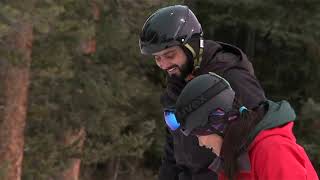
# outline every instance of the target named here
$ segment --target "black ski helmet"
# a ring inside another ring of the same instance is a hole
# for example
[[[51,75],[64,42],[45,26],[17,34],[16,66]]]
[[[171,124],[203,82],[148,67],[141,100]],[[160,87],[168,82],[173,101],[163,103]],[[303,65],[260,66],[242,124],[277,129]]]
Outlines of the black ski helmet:
[[[199,52],[195,52],[194,48],[187,44],[193,38],[200,38],[202,41],[199,46],[203,46],[202,34],[203,34],[202,30],[201,25],[198,20],[194,14],[187,6],[179,5],[175,5],[162,8],[158,10],[149,17],[144,24],[140,36],[139,43],[140,49],[142,54],[149,55],[160,51],[173,46],[180,45],[184,45],[192,54],[195,59],[198,53],[199,56]]]
[[[212,111],[216,109],[220,109],[226,112],[230,112],[233,107],[233,102],[235,97],[235,93],[232,89],[230,85],[225,79],[214,73],[210,73],[202,75],[196,77],[187,84],[183,90],[178,98],[176,105],[176,112],[175,114],[181,125],[181,130],[185,135],[189,135],[194,129],[204,127],[208,125],[209,121],[208,117]]]

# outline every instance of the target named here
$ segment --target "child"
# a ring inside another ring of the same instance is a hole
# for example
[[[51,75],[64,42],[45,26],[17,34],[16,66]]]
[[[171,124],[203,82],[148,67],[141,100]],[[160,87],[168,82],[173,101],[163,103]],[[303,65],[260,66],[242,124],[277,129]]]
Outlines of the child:
[[[167,109],[165,112],[165,119],[167,124],[170,128],[182,131],[186,136],[191,135],[197,136],[200,145],[210,149],[218,156],[212,163],[209,168],[219,174],[219,179],[240,179],[297,180],[316,180],[318,177],[308,157],[303,148],[296,143],[296,139],[292,131],[296,114],[287,101],[273,102],[269,100],[252,109],[248,109],[241,105],[240,100],[235,100],[235,93],[225,79],[213,73],[209,73],[195,78],[183,89],[177,101],[176,109]]]

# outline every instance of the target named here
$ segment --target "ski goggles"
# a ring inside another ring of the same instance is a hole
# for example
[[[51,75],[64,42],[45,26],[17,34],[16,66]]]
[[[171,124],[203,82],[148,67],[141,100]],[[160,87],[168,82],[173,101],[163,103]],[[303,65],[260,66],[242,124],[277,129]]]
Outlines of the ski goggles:
[[[191,134],[196,135],[207,135],[216,133],[217,134],[222,135],[223,127],[222,123],[218,123],[214,124],[209,124],[203,127],[193,129]],[[175,110],[173,109],[165,109],[164,112],[164,117],[166,124],[169,128],[170,130],[174,131],[180,128],[180,124],[176,116],[175,115]],[[221,122],[223,118],[224,114],[225,113],[217,112],[215,113],[216,114],[209,117],[212,121],[217,121]],[[182,129],[181,129],[182,131],[184,130]]]
[[[223,131],[224,131],[226,122],[225,117],[225,113],[223,110],[219,109],[218,109],[213,112],[212,112],[208,118],[209,121],[207,122],[215,122],[213,123],[208,123],[206,126],[198,128],[193,129],[191,134],[196,135],[205,135],[214,134],[222,135]],[[175,110],[173,109],[165,109],[164,112],[164,117],[166,124],[170,129],[170,130],[174,131],[181,127],[179,121],[175,115]]]
[[[204,136],[212,134],[217,134],[223,137],[224,136],[224,132],[226,128],[230,122],[236,120],[238,116],[238,113],[233,111],[231,111],[226,113],[222,110],[218,109],[213,112],[212,112],[208,118],[208,122],[206,126],[201,127],[193,129],[190,134],[200,136]]]
[[[223,110],[219,109],[218,109],[213,112],[212,112],[208,118],[208,122],[207,125],[197,128],[193,129],[190,134],[200,136],[205,136],[211,134],[217,134],[221,136],[223,136],[223,133],[226,126],[225,113]]]

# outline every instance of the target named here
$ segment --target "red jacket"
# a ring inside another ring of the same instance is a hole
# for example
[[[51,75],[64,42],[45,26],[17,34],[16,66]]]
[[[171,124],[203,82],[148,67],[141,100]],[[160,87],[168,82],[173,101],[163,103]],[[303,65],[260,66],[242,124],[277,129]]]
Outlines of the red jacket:
[[[241,171],[237,176],[237,180],[317,180],[319,179],[306,153],[302,147],[296,143],[296,139],[292,132],[293,122],[290,122],[283,126],[278,127],[261,131],[255,138],[253,142],[249,145],[249,155],[251,167],[250,171]],[[228,179],[221,173],[219,176],[219,180]]]

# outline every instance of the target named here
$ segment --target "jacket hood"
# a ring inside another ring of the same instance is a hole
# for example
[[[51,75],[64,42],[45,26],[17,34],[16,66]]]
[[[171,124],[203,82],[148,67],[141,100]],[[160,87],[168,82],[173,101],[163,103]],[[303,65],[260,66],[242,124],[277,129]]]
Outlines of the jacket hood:
[[[196,76],[208,73],[213,72],[221,76],[227,80],[230,84],[232,88],[235,92],[236,98],[242,102],[244,106],[251,109],[258,106],[262,102],[266,101],[266,99],[264,91],[256,77],[254,71],[252,64],[248,59],[246,55],[238,48],[234,46],[225,43],[208,40],[204,40],[204,48],[203,57],[199,69],[193,73]]]
[[[213,68],[215,71],[213,72],[220,74],[225,72],[230,69],[234,68],[241,69],[248,71],[251,75],[254,75],[254,70],[252,64],[248,59],[244,52],[242,50],[235,46],[226,43],[215,41],[209,40],[205,40],[204,43],[204,49],[202,61],[200,65],[201,72],[202,71],[211,70],[211,72]],[[237,60],[233,61],[228,61],[229,57],[227,56],[236,56]],[[224,54],[220,56],[219,57],[219,53]],[[212,64],[215,63],[215,65]]]
[[[290,138],[294,138],[292,131],[293,123],[288,122],[292,122],[296,120],[296,115],[293,109],[290,104],[286,101],[284,100],[279,102],[275,102],[268,100],[266,103],[268,110],[264,117],[256,126],[250,134],[249,134],[247,143],[249,144],[254,140],[254,142],[249,146],[255,146],[253,145],[260,141],[258,140],[264,139],[265,137],[273,135],[278,134],[289,137]],[[267,131],[263,132],[264,134],[259,134],[261,132],[262,130],[266,130],[268,129],[274,129],[271,131]],[[260,135],[259,136],[259,139],[254,139],[258,134]],[[288,124],[286,123],[290,123],[289,124],[285,126],[282,125]]]

